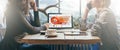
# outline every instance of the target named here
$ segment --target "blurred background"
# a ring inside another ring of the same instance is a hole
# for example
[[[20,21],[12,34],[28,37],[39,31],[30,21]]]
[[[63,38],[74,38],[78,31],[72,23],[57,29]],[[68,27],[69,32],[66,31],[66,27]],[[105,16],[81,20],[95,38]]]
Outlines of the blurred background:
[[[49,6],[50,5],[58,4],[57,5],[57,7],[52,7],[46,10],[46,13],[67,13],[72,14],[73,18],[73,19],[74,28],[79,28],[79,22],[81,17],[83,16],[84,10],[86,6],[86,3],[90,0],[36,0],[37,4],[40,9],[43,9]],[[120,0],[111,0],[111,4],[110,7],[116,16],[117,26],[118,24],[118,29],[120,29],[120,5],[119,7],[120,3]],[[7,2],[7,0],[1,0],[0,3],[0,27],[4,27],[5,29],[6,26],[6,24],[5,21],[6,23],[5,18],[7,17],[4,16],[4,12],[6,8]],[[94,11],[96,9],[93,9],[93,10],[92,9],[88,15],[88,17],[89,15],[88,20],[89,18],[88,23],[92,23],[94,21],[94,17],[96,13],[96,11]],[[47,17],[44,13],[40,12],[39,13],[39,14],[41,25],[47,22]],[[32,13],[32,10],[31,11]]]

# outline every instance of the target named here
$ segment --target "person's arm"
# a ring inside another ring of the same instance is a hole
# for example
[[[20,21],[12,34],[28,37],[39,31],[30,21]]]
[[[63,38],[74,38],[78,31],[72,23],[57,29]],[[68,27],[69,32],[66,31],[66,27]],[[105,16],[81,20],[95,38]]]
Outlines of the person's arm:
[[[85,8],[85,11],[83,15],[83,18],[82,18],[84,21],[84,23],[87,19],[88,14],[89,10],[88,8]]]
[[[38,9],[36,5],[36,2],[34,0],[30,0],[30,5],[31,7],[34,11],[34,26],[38,27],[42,26],[40,24],[39,14]]]
[[[86,7],[85,10],[85,11],[82,18],[80,22],[80,30],[84,30],[85,31],[90,27],[92,26],[87,26],[86,19],[87,21],[87,17],[89,12],[92,8],[91,2],[89,2]]]
[[[39,33],[41,29],[42,30],[46,30],[46,28],[47,30],[46,25],[39,27],[35,27],[30,24],[25,18],[25,15],[21,12],[19,12],[21,19],[21,20],[23,23],[26,29],[30,31],[30,33]]]
[[[91,2],[88,2],[86,6],[84,14],[82,19],[85,21],[87,20],[87,17],[89,12],[92,8]]]
[[[30,0],[30,5],[34,11],[38,11],[38,9],[36,5],[36,2],[34,0]]]

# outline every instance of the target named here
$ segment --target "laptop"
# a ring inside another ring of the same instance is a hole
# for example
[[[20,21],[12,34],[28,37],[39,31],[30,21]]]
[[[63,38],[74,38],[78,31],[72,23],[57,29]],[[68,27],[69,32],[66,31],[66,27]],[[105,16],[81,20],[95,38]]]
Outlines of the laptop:
[[[71,14],[67,14],[57,13],[48,13],[48,22],[50,25],[49,24],[49,29],[72,29],[73,27],[73,19]]]
[[[80,31],[78,30],[73,29],[73,18],[71,14],[67,14],[57,13],[48,13],[48,22],[50,25],[49,24],[49,29],[56,29],[57,32],[65,32],[76,31]]]

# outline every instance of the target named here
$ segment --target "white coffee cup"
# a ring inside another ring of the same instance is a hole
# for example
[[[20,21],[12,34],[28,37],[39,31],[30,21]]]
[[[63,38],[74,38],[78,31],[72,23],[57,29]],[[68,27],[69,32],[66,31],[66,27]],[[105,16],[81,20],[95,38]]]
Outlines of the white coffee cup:
[[[50,36],[55,35],[56,35],[56,30],[54,29],[49,29],[45,32],[48,32],[45,34],[49,36],[50,34]]]

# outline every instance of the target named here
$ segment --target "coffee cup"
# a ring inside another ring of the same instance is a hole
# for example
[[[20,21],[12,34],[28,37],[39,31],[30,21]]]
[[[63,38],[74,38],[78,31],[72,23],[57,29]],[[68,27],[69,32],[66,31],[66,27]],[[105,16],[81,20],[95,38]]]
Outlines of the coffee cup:
[[[56,36],[57,34],[56,35],[56,30],[54,29],[49,29],[45,32],[47,32],[46,35],[47,36]]]

